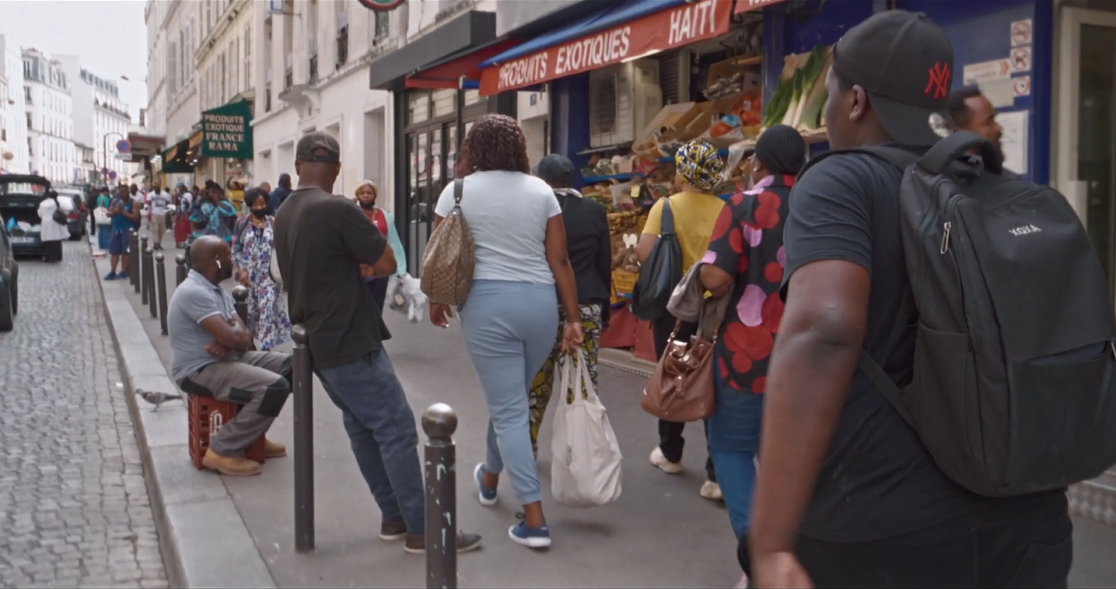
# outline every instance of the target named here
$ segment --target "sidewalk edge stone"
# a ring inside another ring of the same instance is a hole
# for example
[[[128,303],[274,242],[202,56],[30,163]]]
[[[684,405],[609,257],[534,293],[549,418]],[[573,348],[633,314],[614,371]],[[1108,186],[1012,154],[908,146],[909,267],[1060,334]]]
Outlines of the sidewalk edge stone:
[[[197,471],[189,461],[184,404],[167,405],[156,412],[140,408],[132,391],[140,380],[146,388],[177,391],[124,291],[117,288],[109,288],[98,278],[104,309],[118,354],[118,362],[144,468],[144,475],[155,520],[168,581],[171,587],[244,587],[275,588],[275,582],[251,535],[223,483],[215,474]],[[98,276],[107,271],[107,262],[92,257],[91,261]],[[173,443],[168,429],[181,433],[181,443]]]

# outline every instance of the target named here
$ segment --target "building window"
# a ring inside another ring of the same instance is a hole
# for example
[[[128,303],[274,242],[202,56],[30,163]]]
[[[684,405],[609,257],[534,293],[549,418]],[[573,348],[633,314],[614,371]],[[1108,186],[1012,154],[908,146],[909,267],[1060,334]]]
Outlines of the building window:
[[[244,28],[244,79],[246,88],[252,88],[255,86],[252,77],[252,47],[251,26],[249,25]]]
[[[312,84],[316,82],[318,78],[318,57],[315,53],[310,57],[309,61],[308,82]]]
[[[335,68],[339,70],[347,61],[349,44],[348,39],[348,26],[346,25],[338,30],[336,41],[337,45],[336,61]]]
[[[390,19],[391,11],[374,11],[374,28],[373,45],[378,45],[387,39],[390,34]]]
[[[29,111],[27,114],[26,112],[27,126],[28,130],[34,130],[33,119],[32,115]]]
[[[29,86],[25,86],[25,103],[29,105],[33,104],[32,97],[31,89]]]

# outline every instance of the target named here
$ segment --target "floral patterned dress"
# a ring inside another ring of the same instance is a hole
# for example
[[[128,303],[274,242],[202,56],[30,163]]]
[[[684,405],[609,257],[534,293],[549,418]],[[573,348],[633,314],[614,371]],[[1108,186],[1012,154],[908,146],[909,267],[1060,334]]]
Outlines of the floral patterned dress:
[[[735,277],[730,309],[725,318],[715,350],[715,368],[731,389],[744,392],[764,393],[769,360],[784,308],[779,292],[785,264],[785,253],[783,245],[783,227],[788,211],[788,197],[794,182],[794,176],[771,176],[761,181],[750,191],[734,195],[717,220],[707,252],[701,261],[716,266]]]
[[[250,295],[248,301],[248,326],[262,350],[269,350],[289,340],[291,325],[287,311],[283,305],[279,287],[270,277],[270,259],[274,237],[273,227],[274,217],[268,216],[264,227],[257,227],[251,223],[246,223],[243,231],[233,235],[233,256],[236,269],[247,271],[250,285]]]

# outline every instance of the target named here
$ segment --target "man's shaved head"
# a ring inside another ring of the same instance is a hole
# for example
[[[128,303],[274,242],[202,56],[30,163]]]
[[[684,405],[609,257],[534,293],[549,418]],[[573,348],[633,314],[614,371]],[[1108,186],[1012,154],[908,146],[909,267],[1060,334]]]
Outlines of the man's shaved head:
[[[231,246],[223,240],[215,236],[201,236],[190,247],[190,256],[191,268],[214,284],[218,284],[222,281],[232,276]]]

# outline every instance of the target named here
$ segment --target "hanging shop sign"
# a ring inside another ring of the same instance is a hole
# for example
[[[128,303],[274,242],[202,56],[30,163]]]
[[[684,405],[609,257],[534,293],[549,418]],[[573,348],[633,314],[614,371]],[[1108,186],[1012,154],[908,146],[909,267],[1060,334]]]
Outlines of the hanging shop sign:
[[[737,0],[737,1],[734,13],[738,14],[761,8],[765,6],[775,4],[784,0]]]
[[[250,125],[252,118],[251,106],[248,101],[244,100],[206,111],[202,115],[202,128],[201,157],[213,158],[253,159],[252,129]]]
[[[371,10],[382,11],[390,10],[395,8],[404,2],[404,0],[357,0],[361,5]]]
[[[484,69],[481,76],[480,95],[490,95],[509,90],[513,90],[631,60],[643,56],[713,38],[729,32],[732,0],[700,0],[647,16]]]

